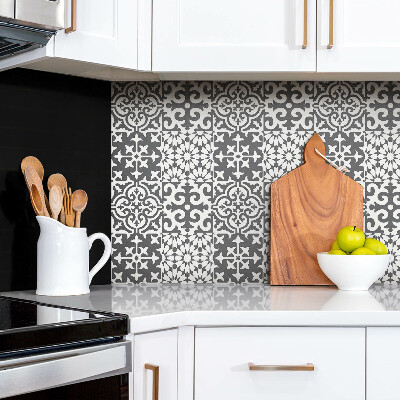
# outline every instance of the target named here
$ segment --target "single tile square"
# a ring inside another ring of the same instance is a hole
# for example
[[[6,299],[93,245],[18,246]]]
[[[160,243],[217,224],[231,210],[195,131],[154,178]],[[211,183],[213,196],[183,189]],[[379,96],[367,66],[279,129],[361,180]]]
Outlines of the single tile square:
[[[377,130],[375,131],[367,131],[365,135],[365,177],[366,181],[381,182],[388,181],[399,176],[398,169],[400,165],[399,156],[400,158],[399,136],[398,134],[394,135],[387,132]]]
[[[313,106],[314,82],[292,82],[265,82],[265,97],[266,101],[265,114],[265,130],[282,130],[286,131],[301,130],[313,130]]]
[[[214,133],[214,151],[213,155],[214,167],[214,181],[247,181],[262,180],[262,158],[263,136],[261,131],[254,131],[250,130],[246,131],[219,130]]]
[[[345,166],[351,171],[345,174],[361,184],[365,181],[364,171],[365,173],[365,148],[364,143],[365,139],[365,135],[364,131],[357,131],[349,130],[345,131],[338,130],[328,133],[321,133],[321,137],[325,144],[326,158],[338,166]]]
[[[112,228],[113,232],[121,234],[140,234],[157,233],[161,232],[162,203],[161,190],[161,183],[147,182],[126,181],[124,182],[112,182],[112,199],[111,203],[112,219]]]
[[[178,233],[183,234],[208,233],[212,231],[212,218],[211,214],[212,200],[212,183],[163,183],[163,225],[162,227],[163,233]]]
[[[160,150],[161,144],[161,134],[156,132],[138,132],[133,128],[127,132],[117,130],[114,132],[111,155],[112,167],[112,179],[115,181],[123,181],[127,180],[136,181],[153,181],[158,182],[161,178],[161,154]],[[118,135],[124,136],[124,139],[117,139]]]
[[[212,105],[214,116],[214,131],[217,132],[221,131],[242,132],[246,131],[261,132],[263,124],[263,114],[264,89],[262,82],[235,82],[229,81],[227,82],[214,82],[213,87],[213,98]]]
[[[262,234],[264,227],[264,219],[265,211],[263,185],[261,182],[219,182],[214,184],[214,199],[212,207],[213,211],[214,234],[225,233],[233,234],[234,233],[249,233]]]
[[[317,133],[328,132],[347,132],[351,131],[362,132],[365,130],[365,117],[366,113],[365,94],[365,86],[364,82],[315,82],[314,109],[314,128]]]
[[[164,112],[163,117],[163,131],[176,130],[187,132],[194,130],[212,130],[211,102],[212,88],[212,82],[166,81],[162,83],[164,102],[163,108]]]
[[[367,105],[366,120],[366,130],[379,130],[391,133],[400,133],[400,82],[366,82],[366,101]]]
[[[400,237],[400,214],[399,210],[400,202],[400,182],[396,180],[389,180],[391,181],[377,182],[366,182],[365,187],[365,203],[364,207],[365,221],[365,230],[367,234],[373,237],[384,237]]]
[[[162,178],[163,182],[176,182],[174,183],[187,182],[191,183],[198,182],[208,182],[212,181],[212,175],[213,135],[212,131],[190,130],[189,132],[176,130],[172,130],[163,132],[162,146],[161,151],[163,156],[162,169]]]
[[[123,126],[133,129],[140,132],[149,130],[158,131],[162,128],[161,119],[163,108],[163,100],[161,82],[129,82],[125,83],[112,83],[111,109],[114,120],[114,124],[118,127]]]
[[[311,131],[286,131],[282,130],[270,131],[266,130],[264,133],[263,156],[263,178],[265,182],[272,182],[280,178],[290,172],[304,163],[304,149],[305,145],[314,133]]]
[[[266,272],[266,266],[264,259],[263,237],[262,233],[254,234],[224,234],[214,233],[214,261],[215,265],[214,276],[214,283],[263,283]]]
[[[162,283],[212,283],[213,279],[213,264],[212,260],[213,250],[212,237],[211,233],[198,233],[188,234],[184,233],[169,233],[163,234],[162,251]]]
[[[134,284],[139,283],[161,283],[161,255],[160,251],[161,247],[161,235],[153,234],[120,234],[113,231],[112,238],[112,257],[111,261],[112,275],[112,283],[130,283]]]

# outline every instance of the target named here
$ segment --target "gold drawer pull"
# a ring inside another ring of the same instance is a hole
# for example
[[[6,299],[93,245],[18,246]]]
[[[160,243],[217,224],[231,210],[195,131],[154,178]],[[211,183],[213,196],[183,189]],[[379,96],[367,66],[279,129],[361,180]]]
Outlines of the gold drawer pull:
[[[308,25],[307,21],[308,13],[308,4],[307,6],[308,1],[306,0],[304,0],[304,25],[303,38],[303,42],[302,49],[306,49],[307,47],[307,31]]]
[[[76,31],[77,23],[77,0],[71,0],[71,26],[65,29],[65,33],[69,33],[74,32]]]
[[[329,13],[329,44],[327,45],[327,49],[332,49],[333,47],[333,0],[330,0]]]
[[[150,370],[153,372],[153,383],[152,396],[152,400],[158,400],[159,388],[159,366],[158,366],[151,364],[146,363],[145,365],[145,369]]]
[[[304,365],[258,365],[251,363],[249,363],[249,370],[254,371],[308,371],[314,371],[314,366],[312,363],[308,363]]]

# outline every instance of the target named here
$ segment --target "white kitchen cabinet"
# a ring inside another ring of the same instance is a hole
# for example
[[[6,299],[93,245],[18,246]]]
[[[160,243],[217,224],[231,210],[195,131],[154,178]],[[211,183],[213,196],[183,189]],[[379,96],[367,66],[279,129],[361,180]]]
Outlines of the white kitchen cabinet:
[[[63,30],[58,31],[54,38],[50,40],[46,47],[5,59],[0,62],[0,70],[21,66],[31,69],[109,80],[155,80],[153,74],[146,72],[138,72],[139,69],[151,71],[151,0],[78,0],[76,10],[76,30],[67,33]],[[68,0],[67,27],[71,25],[71,12],[72,0]]]
[[[366,370],[367,374],[366,380],[367,384],[367,400],[399,400],[399,395],[398,384],[400,376],[400,372],[398,366],[398,361],[400,357],[400,349],[398,345],[400,338],[400,328],[396,327],[372,327],[367,329],[367,350],[366,354],[367,366]]]
[[[318,33],[317,72],[400,72],[400,25],[398,19],[400,12],[400,2],[393,0],[320,0],[318,4]],[[331,49],[328,49],[330,29],[332,29]]]
[[[153,71],[158,72],[229,72],[286,71],[307,72],[316,70],[316,0],[254,0],[153,0]],[[305,19],[305,4],[307,4],[307,18]],[[305,24],[308,29],[304,30]]]
[[[68,33],[61,31],[57,33],[55,40],[54,55],[56,57],[123,68],[137,69],[137,30],[138,26],[137,15],[137,0],[78,0],[76,14],[76,31]]]
[[[241,400],[245,399],[260,400],[264,399],[285,400],[289,399],[326,400],[365,400],[365,328],[312,328],[292,327],[288,328],[270,327],[266,328],[248,327],[233,327],[231,328],[196,328],[195,365],[195,400]],[[297,366],[312,363],[315,369],[311,371],[283,370],[249,370],[249,362],[264,369],[272,365]]]
[[[154,379],[157,378],[151,369],[146,369],[146,363],[158,367],[158,382],[159,400],[177,400],[178,383],[177,378],[178,348],[178,329],[172,329],[170,330],[134,335],[133,366],[133,398],[129,400],[152,400]]]

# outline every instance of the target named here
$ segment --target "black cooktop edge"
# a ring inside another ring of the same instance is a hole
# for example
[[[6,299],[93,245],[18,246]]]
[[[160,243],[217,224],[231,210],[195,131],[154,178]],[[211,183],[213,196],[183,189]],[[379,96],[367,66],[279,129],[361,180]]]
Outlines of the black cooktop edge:
[[[81,309],[73,307],[57,306],[29,300],[17,299],[0,295],[0,354],[28,349],[33,349],[79,342],[88,342],[108,338],[120,338],[128,334],[129,319],[127,315],[108,312]],[[61,312],[61,320],[58,319]]]

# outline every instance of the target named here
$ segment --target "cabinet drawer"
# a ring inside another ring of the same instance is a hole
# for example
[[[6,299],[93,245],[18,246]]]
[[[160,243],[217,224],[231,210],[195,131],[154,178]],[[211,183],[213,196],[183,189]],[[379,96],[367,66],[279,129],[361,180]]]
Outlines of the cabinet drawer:
[[[177,400],[177,346],[178,332],[176,328],[169,330],[135,335],[134,339],[133,388],[133,400],[150,400],[154,398],[153,388],[154,380],[158,381],[159,400]],[[146,368],[146,364],[150,364],[154,366],[158,367],[158,380],[153,371]]]
[[[275,400],[292,399],[356,400],[365,398],[365,328],[255,328],[196,328],[195,357],[195,400],[237,400],[250,399],[254,400],[271,398]],[[315,366],[313,371],[297,371],[249,370],[249,362],[258,365],[281,365],[296,366],[311,363]]]
[[[400,338],[400,328],[394,327],[379,327],[375,328],[367,328],[367,351],[366,355],[367,365],[367,400],[399,400],[399,393],[398,384],[400,376],[398,365],[398,361],[400,357],[400,349],[398,345]]]

